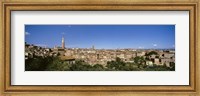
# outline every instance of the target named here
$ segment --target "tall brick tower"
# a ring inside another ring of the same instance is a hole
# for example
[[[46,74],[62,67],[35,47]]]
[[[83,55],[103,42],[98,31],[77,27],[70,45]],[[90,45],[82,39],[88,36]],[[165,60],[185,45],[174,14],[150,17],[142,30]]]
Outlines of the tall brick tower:
[[[62,48],[65,49],[65,41],[63,36],[62,39]]]

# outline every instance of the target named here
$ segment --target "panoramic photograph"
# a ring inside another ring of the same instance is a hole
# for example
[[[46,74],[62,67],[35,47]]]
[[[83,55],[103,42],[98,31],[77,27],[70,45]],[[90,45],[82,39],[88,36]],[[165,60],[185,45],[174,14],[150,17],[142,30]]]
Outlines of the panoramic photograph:
[[[62,25],[57,24],[47,25],[41,25],[25,25],[25,54],[25,71],[175,71],[175,25],[123,25],[125,24],[117,25],[111,24],[107,25],[105,24],[97,25],[93,24],[89,25],[68,25],[70,24]]]

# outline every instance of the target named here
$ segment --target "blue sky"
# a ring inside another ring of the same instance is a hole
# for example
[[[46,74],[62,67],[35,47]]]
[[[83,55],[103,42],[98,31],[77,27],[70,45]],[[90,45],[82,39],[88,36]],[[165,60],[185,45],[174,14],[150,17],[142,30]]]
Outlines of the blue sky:
[[[65,46],[69,48],[91,48],[93,44],[97,49],[102,49],[102,48],[106,49],[127,48],[143,49],[156,48],[174,48],[175,42],[175,25],[25,25],[25,40],[28,44],[32,44],[40,46],[46,46],[51,48],[55,46],[61,46],[61,39],[63,35],[65,39]]]

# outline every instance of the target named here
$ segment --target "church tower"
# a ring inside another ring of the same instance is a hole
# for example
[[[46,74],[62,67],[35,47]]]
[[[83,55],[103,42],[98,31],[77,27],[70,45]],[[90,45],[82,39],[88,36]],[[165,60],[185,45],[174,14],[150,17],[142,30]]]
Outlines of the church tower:
[[[65,49],[65,41],[63,36],[62,39],[62,49]]]

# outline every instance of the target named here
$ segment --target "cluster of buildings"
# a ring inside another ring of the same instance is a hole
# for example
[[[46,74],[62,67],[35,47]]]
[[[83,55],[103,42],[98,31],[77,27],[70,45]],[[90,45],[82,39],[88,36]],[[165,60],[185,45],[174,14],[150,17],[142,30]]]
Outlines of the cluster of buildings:
[[[153,66],[153,64],[160,65],[165,65],[169,67],[171,63],[175,63],[175,51],[171,50],[143,50],[125,49],[95,49],[91,48],[87,49],[73,48],[70,49],[66,49],[63,55],[63,56],[68,57],[74,57],[72,58],[83,60],[89,64],[99,64],[106,65],[108,61],[115,61],[116,57],[118,57],[123,61],[129,63],[134,63],[134,59],[133,58],[137,57],[135,56],[143,57],[145,60],[144,64],[151,66]],[[147,56],[148,52],[149,53],[153,51],[157,53],[158,54],[154,54]]]
[[[25,42],[25,59],[34,58],[36,56],[46,57],[51,56],[55,56],[53,57],[59,56],[60,53],[58,52],[53,52],[52,49],[48,48],[44,48],[39,46],[36,46],[32,44],[26,44]]]
[[[43,48],[41,47],[28,44],[25,44],[25,59],[32,58],[34,58],[34,56],[40,56],[44,57],[51,56],[58,56],[63,60],[64,60],[69,63],[74,63],[76,59],[77,60],[83,60],[87,63],[93,65],[93,64],[97,64],[106,65],[108,61],[113,61],[118,57],[125,62],[130,63],[134,63],[134,59],[136,56],[143,57],[144,57],[145,61],[144,64],[148,65],[149,66],[153,66],[153,64],[160,65],[165,65],[169,67],[171,63],[175,63],[175,51],[173,50],[150,50],[152,49],[146,50],[127,49],[95,49],[94,46],[91,48],[65,48],[65,45],[64,38],[62,38],[62,45],[61,47],[47,48]],[[155,54],[147,55],[150,51],[151,53],[153,51],[157,53],[158,54]]]

